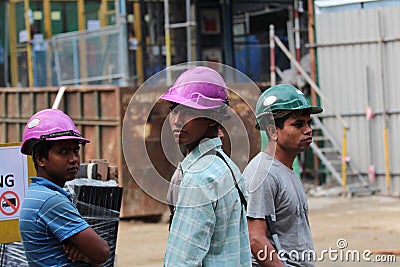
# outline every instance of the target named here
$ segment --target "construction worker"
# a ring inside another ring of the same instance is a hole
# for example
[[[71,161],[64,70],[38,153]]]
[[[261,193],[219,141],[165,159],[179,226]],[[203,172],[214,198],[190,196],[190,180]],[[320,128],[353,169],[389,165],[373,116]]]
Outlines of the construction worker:
[[[221,149],[222,143],[218,135],[222,121],[228,119],[229,115],[227,111],[228,97],[225,81],[218,72],[208,67],[200,66],[188,70],[179,76],[175,83],[161,98],[168,101],[170,105],[169,123],[173,133],[175,141],[180,147],[185,156],[177,171],[181,172],[180,181],[171,183],[175,190],[179,189],[173,217],[169,235],[165,258],[163,266],[247,266],[251,266],[251,256],[245,209],[244,182],[239,169]]]
[[[31,177],[31,181],[21,208],[19,226],[23,245],[29,266],[88,266],[92,265],[99,266],[109,258],[109,246],[88,224],[79,213],[76,207],[71,200],[69,195],[63,188],[66,181],[72,180],[76,177],[80,164],[80,144],[84,145],[90,141],[82,136],[69,116],[59,110],[51,109],[45,109],[34,114],[28,121],[24,129],[21,150],[23,154],[32,156],[37,175],[36,177]]]
[[[311,115],[322,112],[321,108],[310,105],[303,93],[292,85],[286,84],[280,84],[267,89],[259,98],[256,108],[256,127],[260,130],[266,131],[269,141],[268,146],[251,160],[243,173],[249,195],[247,210],[247,214],[252,253],[255,261],[252,266],[314,266],[313,251],[313,245],[308,217],[308,206],[305,191],[299,178],[293,170],[292,166],[295,159],[298,154],[307,150],[312,142]]]

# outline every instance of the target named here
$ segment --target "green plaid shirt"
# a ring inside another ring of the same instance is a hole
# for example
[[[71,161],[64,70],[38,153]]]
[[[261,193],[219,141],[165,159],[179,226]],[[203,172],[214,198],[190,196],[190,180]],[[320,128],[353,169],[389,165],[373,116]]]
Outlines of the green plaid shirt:
[[[181,165],[183,177],[180,187],[177,205],[170,231],[164,265],[168,267],[189,266],[233,266],[251,266],[251,255],[245,208],[241,203],[237,189],[235,188],[231,172],[222,159],[215,155],[216,150],[222,153],[234,173],[242,192],[245,192],[244,181],[237,166],[225,155],[221,148],[222,143],[219,137],[204,140],[186,156]]]

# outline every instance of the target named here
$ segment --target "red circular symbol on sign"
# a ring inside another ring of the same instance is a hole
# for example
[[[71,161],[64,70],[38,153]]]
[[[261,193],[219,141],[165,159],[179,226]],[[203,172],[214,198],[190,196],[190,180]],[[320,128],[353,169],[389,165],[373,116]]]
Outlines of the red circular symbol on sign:
[[[20,205],[20,201],[18,196],[15,192],[11,191],[5,191],[0,197],[0,210],[4,215],[9,216],[14,215],[18,210]],[[7,208],[7,209],[11,209],[11,211],[7,212],[5,209]]]

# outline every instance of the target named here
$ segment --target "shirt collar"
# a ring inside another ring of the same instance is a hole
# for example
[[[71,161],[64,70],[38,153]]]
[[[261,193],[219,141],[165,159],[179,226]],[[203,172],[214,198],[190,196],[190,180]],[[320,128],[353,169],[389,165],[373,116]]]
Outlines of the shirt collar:
[[[69,198],[70,196],[70,194],[62,188],[57,185],[54,183],[44,178],[40,177],[31,177],[31,182],[34,183],[41,185],[53,190],[62,194]]]
[[[184,159],[181,163],[181,167],[183,172],[184,172],[192,166],[197,160],[210,151],[215,149],[219,149],[222,145],[222,140],[218,137],[214,138],[211,139],[207,138],[206,138],[200,141],[199,145],[194,148]]]

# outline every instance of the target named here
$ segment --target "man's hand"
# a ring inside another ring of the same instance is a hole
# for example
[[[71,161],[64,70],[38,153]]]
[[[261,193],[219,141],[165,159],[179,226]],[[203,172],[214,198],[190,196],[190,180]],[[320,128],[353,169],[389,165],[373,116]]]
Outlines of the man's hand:
[[[96,264],[92,263],[88,257],[80,250],[75,245],[68,241],[62,244],[64,250],[67,255],[68,259],[69,260],[73,262],[82,262],[90,264],[94,267],[102,267],[102,264]]]
[[[69,260],[73,262],[82,261],[80,262],[90,263],[90,262],[89,258],[85,255],[83,253],[81,250],[68,241],[62,245],[64,250],[67,255],[68,259]]]

